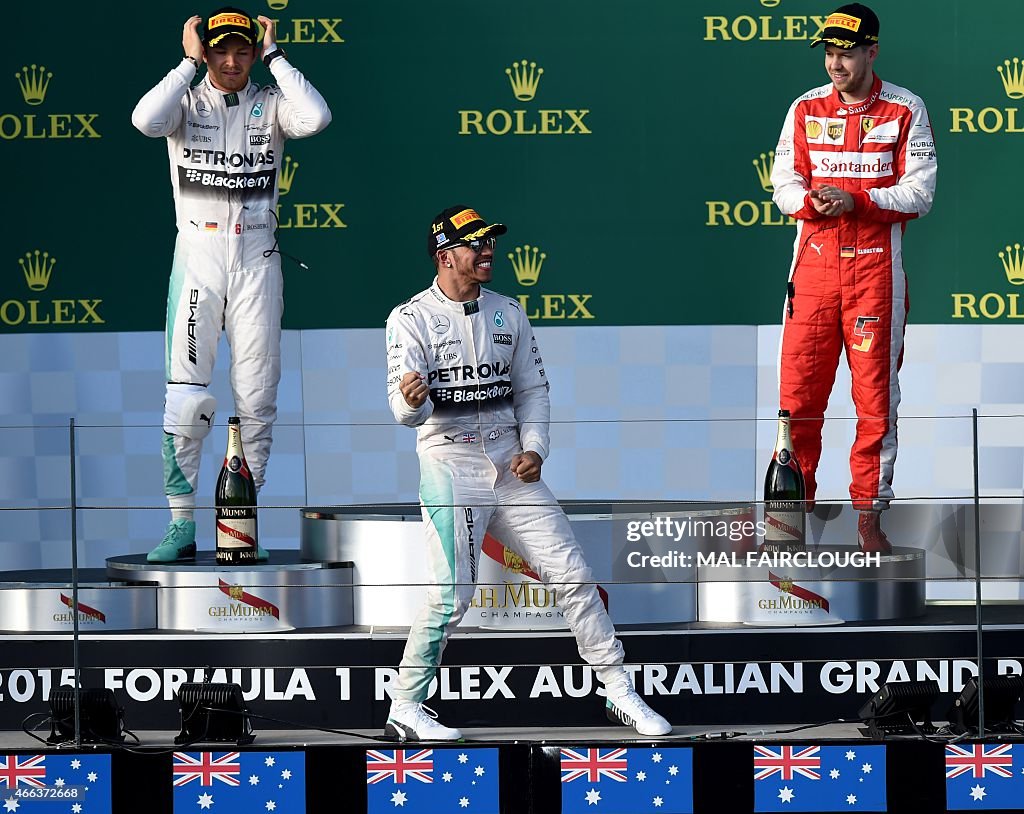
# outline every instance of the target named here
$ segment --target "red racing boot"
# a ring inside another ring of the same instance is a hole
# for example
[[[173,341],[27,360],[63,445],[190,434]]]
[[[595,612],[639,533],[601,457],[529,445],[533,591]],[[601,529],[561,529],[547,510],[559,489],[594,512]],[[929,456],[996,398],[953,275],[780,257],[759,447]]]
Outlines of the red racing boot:
[[[880,526],[880,512],[874,511],[860,511],[858,522],[858,544],[861,551],[869,553],[892,554],[892,546]]]

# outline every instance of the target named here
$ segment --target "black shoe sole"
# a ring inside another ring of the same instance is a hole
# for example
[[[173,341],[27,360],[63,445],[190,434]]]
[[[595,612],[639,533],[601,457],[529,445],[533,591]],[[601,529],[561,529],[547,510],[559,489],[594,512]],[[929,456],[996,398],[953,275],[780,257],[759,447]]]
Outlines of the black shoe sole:
[[[389,720],[386,725],[384,733],[384,738],[398,742],[414,741],[418,740],[415,731],[407,727],[394,723]]]

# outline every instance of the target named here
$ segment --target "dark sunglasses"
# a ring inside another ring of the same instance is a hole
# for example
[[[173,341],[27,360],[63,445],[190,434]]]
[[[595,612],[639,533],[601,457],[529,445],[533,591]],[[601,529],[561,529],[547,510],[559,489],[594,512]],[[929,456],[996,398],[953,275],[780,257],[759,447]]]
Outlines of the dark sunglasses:
[[[458,242],[444,248],[448,249],[463,246],[470,248],[475,254],[479,254],[485,246],[493,250],[496,245],[496,237],[492,236],[466,241]]]

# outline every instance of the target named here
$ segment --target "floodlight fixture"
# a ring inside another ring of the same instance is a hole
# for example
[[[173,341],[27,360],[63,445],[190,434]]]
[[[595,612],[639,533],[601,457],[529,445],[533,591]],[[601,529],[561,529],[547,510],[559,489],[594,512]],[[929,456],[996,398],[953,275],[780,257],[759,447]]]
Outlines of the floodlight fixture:
[[[177,691],[181,721],[181,732],[174,739],[175,744],[207,742],[233,742],[240,746],[251,743],[255,738],[251,725],[250,712],[244,701],[242,690],[239,684],[199,682],[182,684]]]

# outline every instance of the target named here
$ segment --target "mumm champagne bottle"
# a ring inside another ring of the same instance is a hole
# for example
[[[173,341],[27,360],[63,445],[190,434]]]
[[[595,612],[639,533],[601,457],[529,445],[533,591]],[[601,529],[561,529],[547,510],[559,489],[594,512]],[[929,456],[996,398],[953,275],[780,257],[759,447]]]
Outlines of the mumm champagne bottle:
[[[806,525],[805,512],[805,486],[803,474],[793,451],[790,429],[790,414],[788,410],[780,410],[777,442],[772,460],[766,473],[764,490],[765,512],[765,533],[763,550],[769,552],[793,551],[802,550],[805,546]]]
[[[240,419],[234,416],[228,419],[228,441],[224,464],[218,478],[215,495],[216,519],[216,560],[220,565],[256,561],[258,552],[257,538],[256,490],[254,480],[245,460],[240,434]]]

